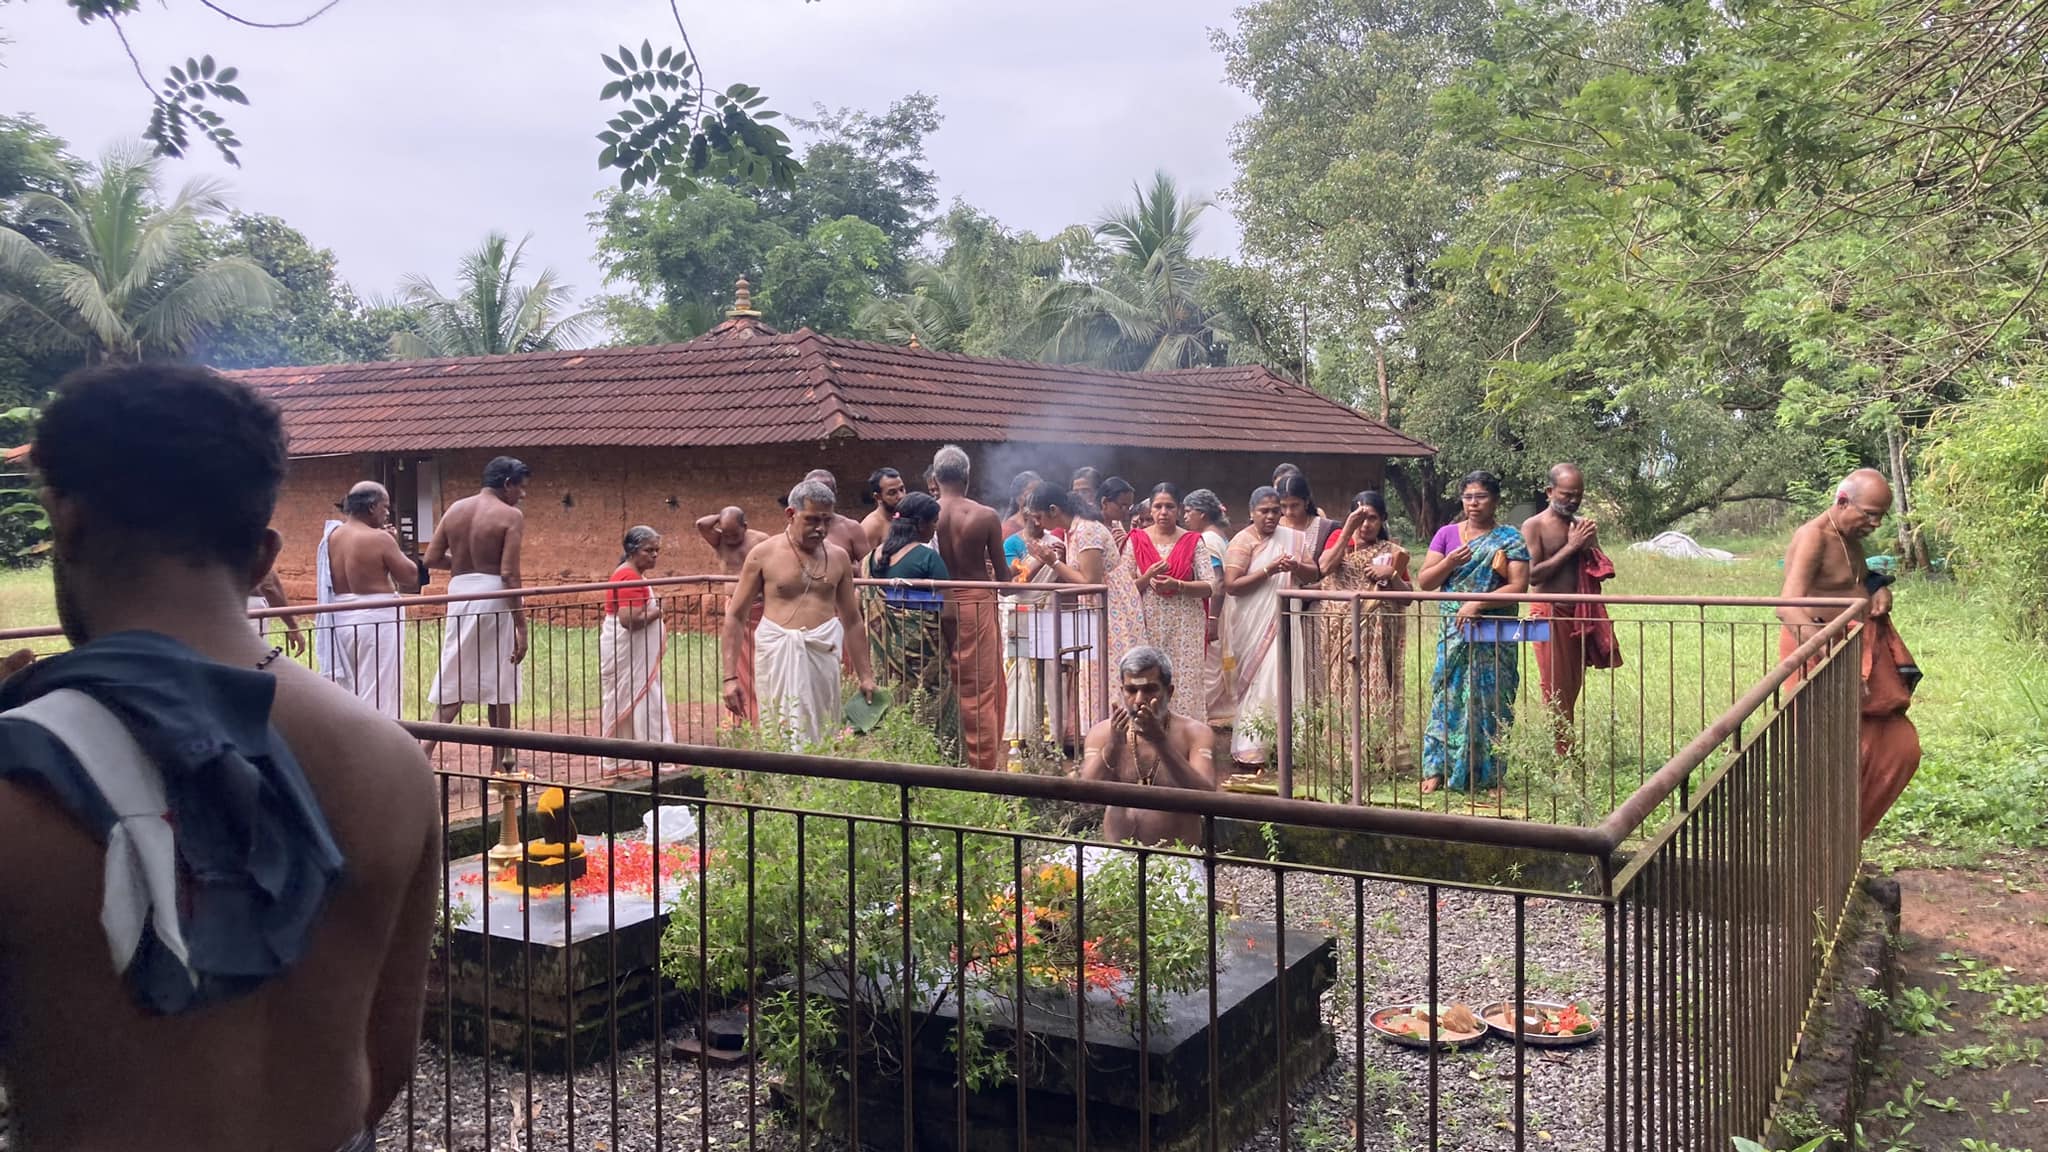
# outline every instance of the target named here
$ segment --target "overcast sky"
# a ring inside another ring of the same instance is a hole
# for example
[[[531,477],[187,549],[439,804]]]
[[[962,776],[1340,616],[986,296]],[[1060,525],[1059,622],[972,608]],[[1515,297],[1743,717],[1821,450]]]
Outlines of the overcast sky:
[[[601,289],[585,218],[606,179],[594,168],[603,109],[594,97],[607,76],[597,55],[623,42],[675,43],[674,26],[662,0],[347,0],[318,22],[298,31],[254,31],[233,26],[190,0],[146,5],[125,23],[146,73],[158,79],[170,64],[204,52],[239,68],[253,107],[232,109],[232,125],[245,143],[242,170],[227,169],[205,145],[167,169],[174,180],[200,172],[228,174],[237,207],[279,215],[339,256],[343,276],[367,294],[388,294],[406,272],[426,272],[448,289],[455,258],[491,228],[535,233],[528,254],[554,266],[583,295]],[[1233,176],[1226,138],[1251,103],[1225,83],[1207,32],[1230,24],[1233,0],[683,0],[682,9],[713,84],[754,83],[784,112],[805,112],[815,103],[882,110],[892,98],[920,89],[937,97],[945,124],[927,146],[945,200],[960,196],[1012,226],[1046,232],[1094,217],[1157,167],[1173,172],[1188,190],[1219,198]],[[0,111],[33,113],[85,156],[145,126],[149,101],[109,26],[82,26],[58,0],[0,7]],[[290,20],[316,7],[319,0],[223,0],[250,19]],[[1234,253],[1238,231],[1221,205],[1208,215],[1202,251]]]

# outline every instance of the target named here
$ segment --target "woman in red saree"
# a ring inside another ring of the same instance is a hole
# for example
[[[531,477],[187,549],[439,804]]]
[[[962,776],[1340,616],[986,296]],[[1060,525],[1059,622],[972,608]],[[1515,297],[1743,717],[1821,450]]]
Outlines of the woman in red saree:
[[[600,637],[601,734],[611,738],[668,742],[674,740],[663,684],[663,664],[666,651],[666,629],[659,600],[647,586],[606,591]],[[661,538],[651,527],[637,526],[625,533],[623,557],[610,579],[614,582],[643,581],[659,559]]]
[[[1202,533],[1186,530],[1181,524],[1180,492],[1171,482],[1157,485],[1151,496],[1152,524],[1130,535],[1126,548],[1126,576],[1137,589],[1144,642],[1164,652],[1172,665],[1175,689],[1170,709],[1206,724],[1210,693],[1205,656],[1207,616],[1203,601],[1221,595],[1213,576],[1213,557]]]

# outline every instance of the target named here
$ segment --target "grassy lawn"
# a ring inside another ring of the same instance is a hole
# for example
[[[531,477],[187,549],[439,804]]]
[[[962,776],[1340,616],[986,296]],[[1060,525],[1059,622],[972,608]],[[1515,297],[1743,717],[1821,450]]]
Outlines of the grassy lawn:
[[[1874,839],[1872,849],[1885,862],[1975,863],[1999,851],[2048,847],[2048,721],[2031,684],[2048,682],[2048,648],[2012,636],[1991,604],[1952,581],[1908,576],[1897,589],[1895,615],[1925,674],[1913,711],[1926,754],[1919,773]],[[1775,658],[1776,631],[1765,609],[1676,610],[1644,606],[1616,606],[1625,665],[1615,673],[1591,672],[1583,707],[1581,760],[1561,766],[1533,727],[1512,747],[1507,806],[1547,820],[1593,821],[1718,713]],[[1739,557],[1734,563],[1675,561],[1618,551],[1616,594],[1770,596],[1778,591],[1780,539],[1721,541]],[[594,718],[598,704],[595,629],[535,628],[523,711],[547,700],[551,716]],[[672,703],[714,701],[719,669],[716,638],[699,634],[673,634],[665,686]],[[55,621],[47,569],[0,572],[0,628],[36,627]],[[1324,723],[1319,754],[1313,731],[1305,738],[1303,775],[1315,792],[1337,800],[1350,789],[1334,724]],[[1405,701],[1412,743],[1427,712],[1427,679],[1434,624],[1426,619],[1407,641]],[[423,718],[439,639],[439,621],[422,621],[405,661],[407,714]],[[1368,778],[1369,793],[1376,802],[1417,805],[1412,777],[1406,772]],[[1527,667],[1520,701],[1525,717],[1538,708],[1534,667]],[[27,643],[42,652],[61,650],[61,638]],[[1439,807],[1463,806],[1469,799],[1440,797]]]
[[[53,589],[47,568],[39,567],[30,569],[0,569],[0,629],[36,628],[56,624]],[[40,653],[62,650],[66,645],[60,637],[21,642],[15,647],[28,647]]]
[[[1911,713],[1922,738],[1924,757],[1920,771],[1870,843],[1873,854],[1892,866],[1910,862],[1976,864],[1995,852],[2048,847],[2048,735],[2042,703],[2029,685],[2048,682],[2048,649],[2010,634],[1994,604],[1953,581],[1911,575],[1895,589],[1895,617],[1901,633],[1925,674]],[[1773,595],[1781,578],[1777,540],[1747,540],[1722,543],[1741,558],[1728,565],[1656,560],[1626,553],[1616,561],[1622,574],[1609,588],[1616,592],[1655,594]]]
[[[562,730],[562,724],[535,723],[549,717],[579,718],[588,715],[593,726],[600,702],[599,647],[597,628],[536,625],[531,630],[522,699],[517,714],[521,725]],[[672,704],[715,704],[722,672],[717,638],[708,634],[671,632],[665,664],[664,691]],[[408,622],[401,698],[407,719],[431,719],[434,708],[425,700],[437,670],[442,621],[436,618]],[[56,618],[51,584],[47,568],[0,571],[0,629],[33,628],[54,624]],[[60,652],[67,646],[60,636],[20,642],[40,653]],[[535,710],[545,703],[547,711],[536,716]],[[301,661],[311,666],[310,652]]]

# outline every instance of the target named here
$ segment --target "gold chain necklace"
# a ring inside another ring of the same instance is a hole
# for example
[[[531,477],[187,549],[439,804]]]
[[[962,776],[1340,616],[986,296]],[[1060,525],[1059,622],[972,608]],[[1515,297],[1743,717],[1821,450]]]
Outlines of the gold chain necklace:
[[[825,557],[824,570],[815,575],[811,573],[805,564],[802,551],[792,536],[786,531],[785,538],[791,545],[792,551],[799,564],[799,569],[805,580],[805,592],[808,593],[815,582],[823,579],[829,572],[829,553]]]

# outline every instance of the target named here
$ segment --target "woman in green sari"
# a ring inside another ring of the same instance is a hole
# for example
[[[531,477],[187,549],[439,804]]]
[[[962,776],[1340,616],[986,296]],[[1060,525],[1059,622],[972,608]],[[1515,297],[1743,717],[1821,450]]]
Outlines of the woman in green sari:
[[[958,704],[949,686],[941,627],[942,591],[895,585],[882,589],[879,617],[872,631],[878,682],[902,685],[898,700],[916,706],[920,721],[931,725],[949,754],[959,747]],[[883,544],[863,561],[864,575],[872,579],[894,581],[943,581],[951,578],[943,559],[932,545],[939,513],[939,501],[924,493],[911,493],[902,498]]]
[[[1483,788],[1499,793],[1502,769],[1494,749],[1497,738],[1512,721],[1520,674],[1516,642],[1494,640],[1486,622],[1516,618],[1517,605],[1438,601],[1441,618],[1430,720],[1424,736],[1422,792],[1432,792],[1445,785],[1460,792]],[[1530,555],[1518,529],[1497,523],[1501,484],[1492,474],[1478,470],[1461,481],[1462,521],[1442,527],[1432,541],[1416,585],[1420,590],[1475,593],[1519,593],[1527,591]]]

